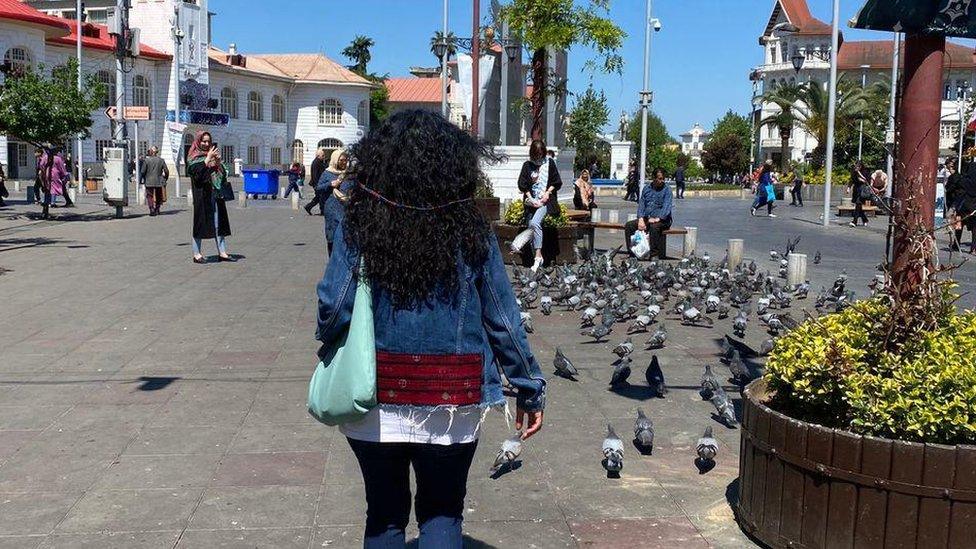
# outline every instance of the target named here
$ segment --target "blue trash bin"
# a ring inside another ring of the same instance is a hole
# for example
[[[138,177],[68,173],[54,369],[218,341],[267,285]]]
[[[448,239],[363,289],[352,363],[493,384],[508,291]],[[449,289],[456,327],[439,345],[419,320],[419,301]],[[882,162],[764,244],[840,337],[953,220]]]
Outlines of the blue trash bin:
[[[279,191],[279,182],[280,170],[264,170],[260,169],[250,170],[246,169],[242,171],[244,188],[244,192],[249,195],[265,195],[271,198],[277,198]]]

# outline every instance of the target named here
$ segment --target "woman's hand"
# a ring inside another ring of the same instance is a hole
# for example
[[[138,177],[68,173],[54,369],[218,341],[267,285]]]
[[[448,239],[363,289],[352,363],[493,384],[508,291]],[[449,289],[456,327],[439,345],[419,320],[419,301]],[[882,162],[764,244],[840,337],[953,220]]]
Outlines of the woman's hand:
[[[551,192],[548,191],[544,192],[540,199],[541,200],[543,204],[545,204],[549,201],[550,197],[550,193]]]
[[[647,230],[646,224],[644,218],[638,218],[637,226],[638,230],[643,231],[641,232],[646,232]]]
[[[541,430],[543,423],[543,411],[527,412],[520,408],[517,408],[516,415],[516,430],[521,431],[524,425],[526,430],[522,432],[521,439],[526,440]],[[526,426],[526,418],[528,423]]]

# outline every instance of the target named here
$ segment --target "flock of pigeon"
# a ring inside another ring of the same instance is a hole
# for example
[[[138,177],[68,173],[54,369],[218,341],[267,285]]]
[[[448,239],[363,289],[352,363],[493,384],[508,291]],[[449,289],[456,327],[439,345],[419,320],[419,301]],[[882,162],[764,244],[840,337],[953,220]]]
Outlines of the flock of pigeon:
[[[625,385],[631,374],[637,334],[650,334],[644,345],[649,351],[665,348],[668,338],[665,316],[683,325],[714,328],[716,320],[732,317],[731,327],[734,338],[728,334],[722,339],[721,362],[728,366],[731,381],[740,388],[762,375],[761,368],[751,369],[744,357],[764,357],[773,350],[775,339],[799,324],[787,311],[795,300],[806,300],[810,291],[809,281],[792,286],[786,284],[788,257],[800,240],[788,240],[785,252],[770,250],[770,261],[778,263],[778,270],[761,271],[754,261],[729,269],[727,258],[715,263],[708,254],[681,259],[678,263],[640,262],[631,257],[619,263],[614,260],[621,248],[581,258],[577,265],[552,268],[535,273],[515,267],[511,275],[524,329],[530,333],[535,331],[531,311],[537,305],[542,315],[549,316],[555,308],[580,312],[581,335],[600,343],[621,330],[627,336],[614,346],[609,385],[612,389]],[[714,419],[731,429],[737,426],[734,405],[712,365],[706,364],[701,375],[699,395],[715,407]],[[846,289],[847,275],[842,273],[829,289],[824,289],[814,302],[817,312],[840,311],[854,302],[854,292]],[[609,424],[602,446],[602,464],[609,476],[617,477],[623,467],[624,443]],[[695,446],[696,463],[702,473],[712,468],[719,446],[709,425]],[[644,456],[652,452],[654,441],[653,421],[639,408],[634,426],[634,444]],[[523,448],[517,435],[504,442],[489,473],[493,476],[515,463]],[[653,355],[645,371],[646,384],[655,397],[665,398],[669,390],[657,355]],[[553,361],[555,375],[575,382],[579,373],[569,356],[557,347]],[[768,336],[756,351],[743,342],[754,311]],[[821,264],[820,251],[814,256],[814,264]]]

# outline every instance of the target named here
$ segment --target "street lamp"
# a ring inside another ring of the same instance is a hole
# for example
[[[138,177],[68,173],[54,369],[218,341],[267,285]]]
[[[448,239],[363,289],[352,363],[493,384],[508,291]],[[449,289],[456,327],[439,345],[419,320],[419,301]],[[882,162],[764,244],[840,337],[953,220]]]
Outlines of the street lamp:
[[[639,93],[639,102],[641,110],[641,133],[639,178],[639,192],[642,192],[646,182],[647,140],[648,111],[654,96],[650,90],[651,28],[658,32],[661,28],[661,22],[657,19],[652,19],[652,0],[646,0],[645,9],[645,43],[643,77],[643,84],[642,89]]]
[[[964,144],[966,133],[965,105],[968,94],[972,91],[969,82],[963,82],[961,86],[957,86],[956,96],[958,113],[960,124],[959,139],[958,172],[961,173],[962,169],[962,162],[964,150]]]
[[[864,120],[862,119],[859,125],[859,134],[858,157],[858,161],[862,160],[863,154],[864,126]],[[866,64],[859,67],[862,69],[862,91],[866,89],[867,71],[872,66]]]
[[[433,52],[436,57],[443,63],[448,47],[448,43],[446,39],[442,37],[433,47]]]
[[[806,55],[798,48],[794,48],[794,51],[791,60],[794,68],[797,74],[801,71],[805,62]]]

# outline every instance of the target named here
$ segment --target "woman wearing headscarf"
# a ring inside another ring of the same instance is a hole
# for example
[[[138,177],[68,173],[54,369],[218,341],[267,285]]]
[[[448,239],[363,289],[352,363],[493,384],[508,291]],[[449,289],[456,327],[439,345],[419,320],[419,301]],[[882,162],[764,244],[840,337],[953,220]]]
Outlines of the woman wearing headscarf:
[[[197,133],[189,151],[187,172],[191,179],[193,191],[193,261],[198,264],[207,262],[201,252],[202,239],[215,239],[218,252],[219,261],[232,261],[226,250],[225,238],[231,234],[225,201],[232,193],[227,180],[227,171],[221,160],[218,148],[214,145],[209,132],[203,131]]]
[[[348,152],[338,149],[331,154],[329,165],[322,174],[316,186],[317,190],[325,190],[331,196],[326,200],[324,208],[325,222],[325,232],[330,256],[333,246],[333,238],[336,228],[343,221],[348,192],[354,184],[352,180],[346,178],[346,170],[348,166]]]
[[[49,209],[54,201],[55,197],[60,196],[64,194],[64,185],[69,176],[62,156],[53,149],[49,149],[44,151],[39,161],[41,182],[44,195],[43,200],[43,215],[46,219],[49,215]]]
[[[596,208],[594,188],[592,182],[589,171],[584,168],[574,185],[574,208],[578,210],[583,210],[590,212]]]

